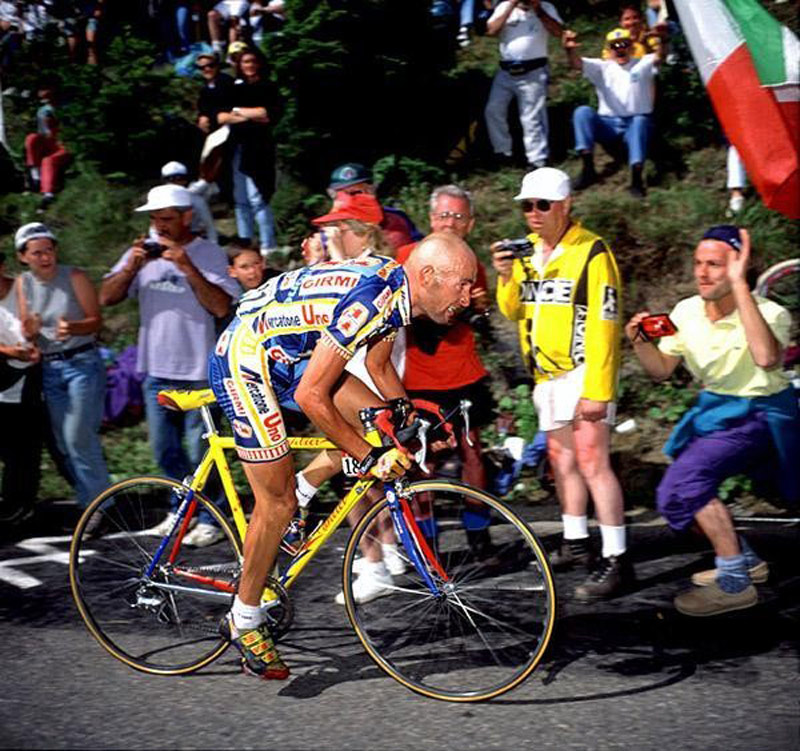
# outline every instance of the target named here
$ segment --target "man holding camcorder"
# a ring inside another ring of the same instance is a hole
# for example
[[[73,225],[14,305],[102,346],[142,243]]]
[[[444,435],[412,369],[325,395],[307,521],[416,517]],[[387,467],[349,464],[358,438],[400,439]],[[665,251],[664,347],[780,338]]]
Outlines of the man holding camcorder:
[[[690,616],[711,616],[756,605],[758,596],[753,584],[767,581],[768,567],[736,533],[728,510],[717,496],[719,486],[727,477],[749,471],[768,481],[777,479],[778,490],[788,501],[800,500],[800,473],[797,469],[797,458],[800,454],[800,420],[797,396],[781,367],[784,347],[789,343],[791,321],[789,312],[774,302],[752,295],[745,277],[751,252],[748,232],[727,224],[709,228],[694,252],[694,275],[699,295],[679,301],[669,316],[640,311],[626,324],[625,331],[644,370],[656,381],[667,380],[681,361],[704,388],[695,405],[679,421],[663,451],[674,459],[657,490],[658,508],[672,528],[679,532],[695,526],[710,540],[716,554],[716,569],[695,573],[691,580],[696,586],[674,598],[677,611]]]
[[[530,232],[525,241],[501,241],[492,246],[494,267],[498,273],[497,299],[501,313],[518,323],[523,357],[535,378],[534,400],[541,430],[547,433],[548,455],[553,468],[564,524],[564,543],[550,559],[556,569],[580,563],[590,567],[593,561],[587,522],[588,496],[593,497],[602,537],[602,559],[586,581],[575,589],[575,596],[586,601],[617,595],[633,575],[627,556],[622,492],[609,460],[609,433],[615,417],[615,401],[620,355],[620,277],[613,255],[603,240],[570,218],[571,199],[569,178],[563,171],[542,167],[525,175],[517,197]]]

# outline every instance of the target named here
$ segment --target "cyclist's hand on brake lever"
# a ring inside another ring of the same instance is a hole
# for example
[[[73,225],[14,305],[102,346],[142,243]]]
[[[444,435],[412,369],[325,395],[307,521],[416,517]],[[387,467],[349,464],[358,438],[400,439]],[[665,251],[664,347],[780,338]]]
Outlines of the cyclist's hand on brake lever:
[[[402,476],[412,465],[412,459],[403,451],[395,447],[374,447],[361,464],[365,466],[361,476],[371,476],[385,482]]]

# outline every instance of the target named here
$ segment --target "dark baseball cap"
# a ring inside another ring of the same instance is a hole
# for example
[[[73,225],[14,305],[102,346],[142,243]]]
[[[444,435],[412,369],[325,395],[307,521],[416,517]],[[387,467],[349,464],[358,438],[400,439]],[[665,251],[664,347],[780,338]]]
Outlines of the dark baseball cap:
[[[717,240],[725,243],[738,252],[742,250],[742,243],[740,231],[738,227],[731,225],[716,225],[708,229],[702,236],[702,240]]]
[[[329,185],[329,189],[338,190],[361,183],[372,183],[372,171],[360,163],[346,163],[335,168],[331,174]]]

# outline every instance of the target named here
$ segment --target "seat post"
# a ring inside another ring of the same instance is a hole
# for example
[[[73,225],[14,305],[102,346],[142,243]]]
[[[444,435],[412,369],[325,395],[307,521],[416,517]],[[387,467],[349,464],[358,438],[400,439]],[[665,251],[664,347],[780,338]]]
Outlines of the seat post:
[[[212,416],[210,408],[208,405],[203,405],[200,409],[201,415],[208,435],[217,435],[217,428]]]

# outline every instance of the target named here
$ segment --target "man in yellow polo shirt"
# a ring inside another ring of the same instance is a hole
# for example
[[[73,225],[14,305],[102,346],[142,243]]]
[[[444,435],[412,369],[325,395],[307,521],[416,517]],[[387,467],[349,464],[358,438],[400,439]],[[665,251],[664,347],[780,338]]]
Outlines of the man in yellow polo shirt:
[[[783,350],[789,340],[791,320],[789,312],[775,303],[751,294],[746,278],[751,246],[747,231],[726,224],[708,229],[694,252],[694,275],[699,295],[678,302],[670,316],[678,332],[660,339],[657,345],[646,337],[641,326],[649,311],[638,312],[624,328],[645,371],[656,380],[667,380],[681,361],[704,388],[695,406],[686,413],[673,432],[663,451],[674,458],[657,491],[658,508],[672,528],[681,532],[695,524],[710,541],[716,554],[716,570],[696,573],[691,580],[697,586],[675,597],[677,611],[690,616],[708,616],[754,606],[759,597],[753,584],[767,581],[768,567],[736,533],[729,512],[717,496],[719,484],[728,477],[746,471],[766,470],[765,477],[778,478],[779,490],[788,500],[797,500],[800,490],[797,458],[800,454],[800,421],[797,398],[787,376],[781,370]]]

